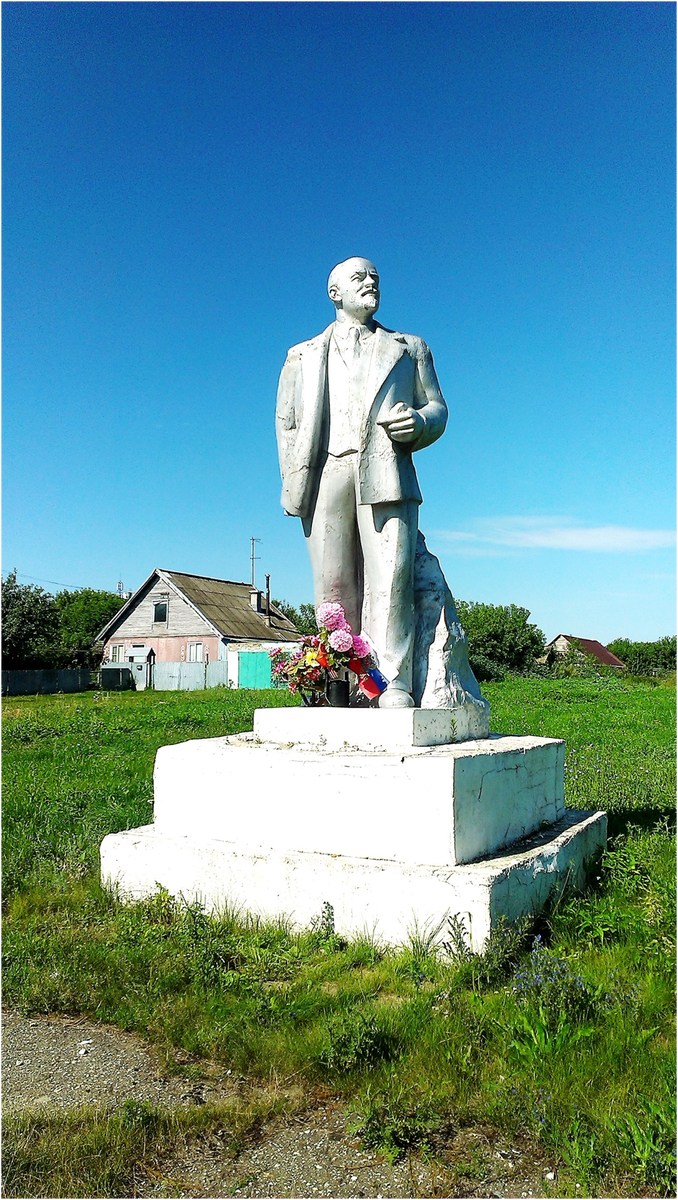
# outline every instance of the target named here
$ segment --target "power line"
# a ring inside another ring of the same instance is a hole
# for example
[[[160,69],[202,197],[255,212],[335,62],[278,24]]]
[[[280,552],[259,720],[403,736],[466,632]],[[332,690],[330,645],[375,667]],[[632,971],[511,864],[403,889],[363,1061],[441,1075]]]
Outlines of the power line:
[[[34,577],[25,573],[19,572],[17,570],[16,574],[21,577],[30,579],[39,582],[46,582],[57,586],[77,589],[84,588],[88,585],[75,585],[52,580],[44,579],[40,577]]]

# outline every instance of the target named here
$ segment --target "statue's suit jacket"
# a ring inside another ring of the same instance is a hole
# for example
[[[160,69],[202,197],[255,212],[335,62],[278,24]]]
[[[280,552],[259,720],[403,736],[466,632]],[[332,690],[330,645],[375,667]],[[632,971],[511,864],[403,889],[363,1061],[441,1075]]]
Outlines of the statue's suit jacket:
[[[447,419],[447,408],[438,383],[430,351],[419,337],[387,330],[375,322],[374,345],[365,386],[358,452],[361,504],[422,500],[412,459],[412,451],[427,446],[443,434]],[[276,422],[282,482],[282,504],[287,514],[302,517],[312,516],[319,480],[326,459],[329,428],[329,405],[327,381],[328,350],[333,323],[322,334],[290,348],[280,378],[277,400]],[[404,444],[392,441],[380,423],[391,408],[400,402],[418,410],[425,422],[423,431],[416,442]]]

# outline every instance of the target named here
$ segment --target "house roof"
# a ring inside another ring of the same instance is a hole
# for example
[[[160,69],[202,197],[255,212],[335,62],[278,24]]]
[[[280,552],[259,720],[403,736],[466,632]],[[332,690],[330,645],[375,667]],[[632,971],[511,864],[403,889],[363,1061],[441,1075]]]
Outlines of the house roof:
[[[290,620],[271,603],[271,624],[267,625],[265,612],[256,612],[250,603],[251,584],[218,579],[156,568],[98,635],[97,641],[106,640],[134,607],[140,598],[157,579],[169,584],[211,624],[217,634],[238,640],[278,641],[280,642],[295,641],[301,636]]]
[[[603,664],[618,667],[625,667],[624,663],[608,649],[598,641],[593,639],[588,639],[571,635],[558,634],[548,645],[547,649],[552,646],[560,637],[564,637],[570,644],[574,642],[578,643],[584,653],[593,657]]]

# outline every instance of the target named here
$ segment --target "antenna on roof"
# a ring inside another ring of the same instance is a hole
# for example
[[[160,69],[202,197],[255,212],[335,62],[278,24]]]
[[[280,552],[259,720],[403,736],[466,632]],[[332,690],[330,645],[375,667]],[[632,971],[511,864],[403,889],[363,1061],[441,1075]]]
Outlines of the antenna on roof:
[[[255,556],[255,543],[259,543],[262,542],[260,538],[251,537],[251,586],[253,590],[256,586],[255,577],[255,563],[259,560],[259,556]]]

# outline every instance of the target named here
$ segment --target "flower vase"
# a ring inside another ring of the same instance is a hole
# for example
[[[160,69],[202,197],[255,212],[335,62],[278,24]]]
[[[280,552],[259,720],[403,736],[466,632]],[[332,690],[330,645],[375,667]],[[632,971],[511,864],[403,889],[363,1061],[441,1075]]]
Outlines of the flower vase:
[[[326,694],[329,705],[333,707],[349,707],[349,681],[345,679],[328,679],[326,687]]]

